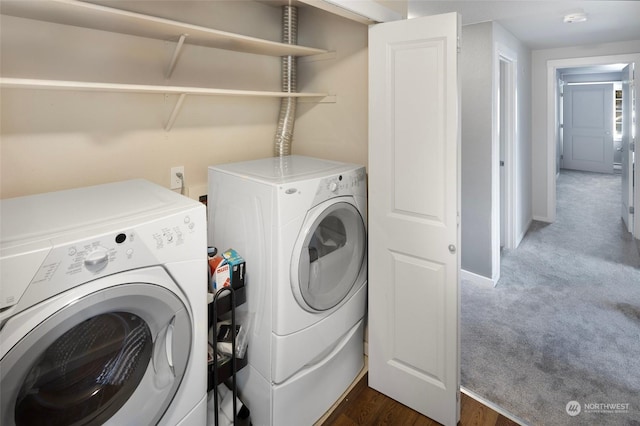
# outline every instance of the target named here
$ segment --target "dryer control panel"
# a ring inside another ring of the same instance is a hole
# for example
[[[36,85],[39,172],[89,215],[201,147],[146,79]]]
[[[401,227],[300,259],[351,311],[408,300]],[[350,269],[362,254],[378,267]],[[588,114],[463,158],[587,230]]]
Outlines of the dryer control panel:
[[[313,206],[328,199],[338,196],[348,195],[359,196],[366,196],[366,173],[364,167],[356,170],[339,174],[322,179],[319,184],[313,204]]]

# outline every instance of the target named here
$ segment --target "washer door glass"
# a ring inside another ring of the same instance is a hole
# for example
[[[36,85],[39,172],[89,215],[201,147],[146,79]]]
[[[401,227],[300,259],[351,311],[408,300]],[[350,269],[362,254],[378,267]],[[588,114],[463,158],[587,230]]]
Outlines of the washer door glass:
[[[179,387],[188,363],[192,341],[191,320],[183,302],[171,291],[158,285],[132,282],[91,293],[64,306],[30,330],[24,330],[24,337],[15,344],[0,361],[1,393],[0,406],[2,410],[0,425],[53,425],[156,424],[164,414]],[[20,327],[21,317],[7,323],[3,332],[8,328]],[[29,310],[19,315],[29,316]]]
[[[305,304],[313,310],[320,311],[331,309],[342,301],[349,293],[357,281],[364,266],[366,247],[366,234],[364,222],[357,209],[352,204],[345,202],[332,203],[327,208],[319,207],[321,213],[315,217],[311,216],[312,223],[300,237],[303,241],[299,254],[297,269],[298,287],[293,289],[297,298],[301,298]]]
[[[96,418],[108,418],[122,407],[137,387],[143,377],[152,355],[152,335],[148,326],[139,316],[126,312],[109,312],[92,317],[71,328],[51,344],[44,352],[41,358],[30,370],[18,394],[15,409],[15,425],[56,424],[85,424]]]

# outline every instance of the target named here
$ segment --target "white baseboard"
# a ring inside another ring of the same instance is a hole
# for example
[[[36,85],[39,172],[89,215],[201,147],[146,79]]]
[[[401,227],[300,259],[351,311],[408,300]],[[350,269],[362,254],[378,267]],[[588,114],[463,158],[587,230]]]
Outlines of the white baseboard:
[[[461,276],[460,274],[461,279],[467,280],[479,285],[491,287],[495,287],[496,283],[493,279],[476,274],[465,270],[461,270]]]
[[[501,407],[494,403],[484,398],[472,391],[466,388],[461,386],[460,389],[461,392],[474,399],[487,407],[509,419],[518,424],[523,426],[527,426],[530,424],[505,410]]]
[[[538,216],[534,215],[533,218],[533,220],[549,223],[553,223],[552,222],[547,216]]]

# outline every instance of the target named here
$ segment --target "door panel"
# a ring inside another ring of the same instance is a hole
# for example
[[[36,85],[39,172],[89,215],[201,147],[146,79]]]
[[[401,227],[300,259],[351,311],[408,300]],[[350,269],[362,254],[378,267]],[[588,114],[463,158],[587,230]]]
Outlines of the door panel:
[[[588,85],[568,85],[564,90],[564,109],[563,168],[595,172],[613,173],[613,84],[590,84]]]
[[[625,67],[622,72],[622,131],[621,162],[622,196],[621,216],[629,232],[633,232],[633,227],[634,215],[630,213],[632,205],[634,206],[633,180],[632,176],[634,163],[634,154],[630,151],[630,147],[633,137],[633,111],[634,103],[633,101],[634,91],[632,83],[634,76],[634,64],[630,64]]]
[[[457,52],[459,17],[456,13],[381,24],[371,27],[369,37],[370,72],[369,221],[369,385],[385,394],[443,424],[455,425],[459,417],[459,352],[458,335],[459,313],[459,241],[458,218],[459,194],[459,106]]]

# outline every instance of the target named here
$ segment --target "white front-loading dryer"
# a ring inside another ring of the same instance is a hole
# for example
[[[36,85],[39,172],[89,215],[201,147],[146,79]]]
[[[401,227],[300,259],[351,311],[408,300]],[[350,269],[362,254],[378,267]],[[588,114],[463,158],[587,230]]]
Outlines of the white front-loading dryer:
[[[203,205],[146,181],[135,180],[52,193],[1,200],[2,225],[0,247],[1,292],[0,333],[0,423],[4,425],[69,424],[106,425],[206,425],[206,217]]]
[[[343,392],[363,366],[363,325],[366,301],[367,268],[366,247],[366,176],[365,167],[300,156],[286,156],[209,167],[209,243],[221,249],[234,248],[246,259],[247,307],[253,318],[248,350],[248,366],[238,374],[241,395],[251,411],[253,423],[257,425],[310,424],[319,418]]]

